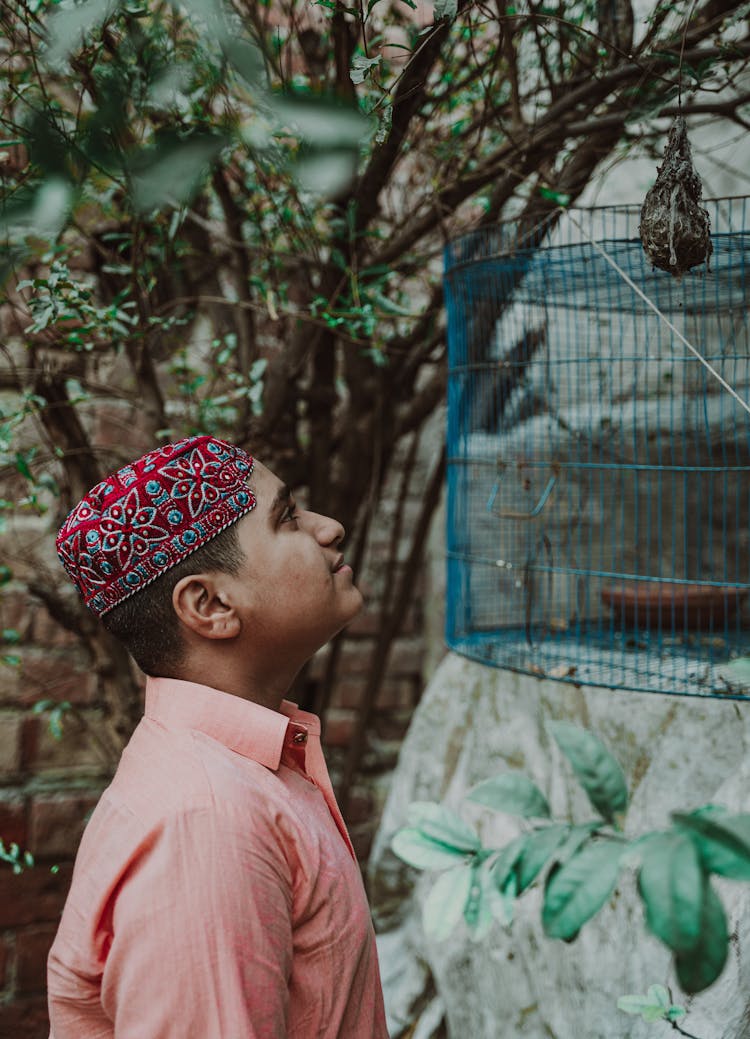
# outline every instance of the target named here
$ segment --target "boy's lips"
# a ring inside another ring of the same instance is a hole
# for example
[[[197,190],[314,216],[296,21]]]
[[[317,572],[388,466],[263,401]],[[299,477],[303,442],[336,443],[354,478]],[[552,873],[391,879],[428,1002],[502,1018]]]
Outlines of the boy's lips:
[[[335,574],[342,572],[352,572],[351,567],[346,563],[343,555],[339,555],[334,562],[332,569],[332,573]]]

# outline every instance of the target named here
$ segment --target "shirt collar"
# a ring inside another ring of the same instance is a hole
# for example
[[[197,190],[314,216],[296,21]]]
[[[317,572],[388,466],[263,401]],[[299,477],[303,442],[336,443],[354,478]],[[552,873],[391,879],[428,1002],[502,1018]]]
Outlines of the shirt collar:
[[[320,722],[316,715],[301,710],[291,701],[283,700],[278,712],[258,704],[204,685],[176,679],[147,677],[145,716],[168,729],[181,728],[200,731],[217,740],[230,749],[273,770],[278,769],[286,735],[290,722],[315,736],[320,736]]]

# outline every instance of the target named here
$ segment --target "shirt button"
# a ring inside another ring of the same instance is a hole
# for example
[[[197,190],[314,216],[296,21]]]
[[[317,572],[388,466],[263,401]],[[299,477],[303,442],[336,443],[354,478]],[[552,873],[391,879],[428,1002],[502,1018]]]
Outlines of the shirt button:
[[[304,731],[296,731],[292,738],[292,742],[295,744],[303,744],[307,742],[308,734]]]

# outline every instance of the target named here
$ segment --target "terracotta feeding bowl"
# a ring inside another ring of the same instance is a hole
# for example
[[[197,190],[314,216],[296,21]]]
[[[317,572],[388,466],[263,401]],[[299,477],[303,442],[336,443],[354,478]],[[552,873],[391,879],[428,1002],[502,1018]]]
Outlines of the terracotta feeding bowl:
[[[602,602],[612,610],[618,622],[625,627],[670,630],[722,630],[736,613],[748,593],[748,588],[733,586],[718,587],[706,584],[680,584],[668,582],[631,581],[603,587],[601,591]]]

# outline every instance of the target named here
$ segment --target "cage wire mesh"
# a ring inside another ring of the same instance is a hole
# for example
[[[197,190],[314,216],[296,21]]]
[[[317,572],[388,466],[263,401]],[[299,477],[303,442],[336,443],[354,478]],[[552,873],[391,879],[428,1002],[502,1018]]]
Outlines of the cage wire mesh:
[[[734,658],[750,654],[750,416],[610,264],[612,259],[745,401],[750,397],[750,346],[746,308],[749,199],[708,200],[714,251],[711,264],[678,280],[649,266],[638,237],[639,207],[620,206],[553,214],[537,224],[515,222],[471,233],[447,245],[445,282],[448,323],[448,546],[447,641],[454,650],[488,664],[574,683],[662,693],[748,698],[750,690],[729,680],[723,669]]]

